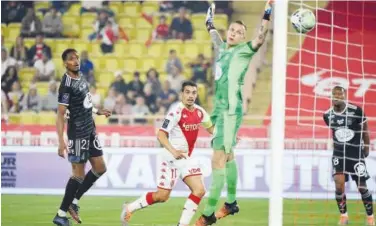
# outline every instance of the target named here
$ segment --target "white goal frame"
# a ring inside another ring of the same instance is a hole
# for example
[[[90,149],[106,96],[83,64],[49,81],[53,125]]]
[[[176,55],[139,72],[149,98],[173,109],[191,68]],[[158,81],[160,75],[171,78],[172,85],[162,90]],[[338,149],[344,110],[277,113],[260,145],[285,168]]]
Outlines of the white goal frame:
[[[288,0],[275,0],[274,19],[273,56],[272,81],[272,108],[271,131],[271,181],[269,201],[269,226],[283,226],[283,163],[282,165],[284,150],[285,126],[285,106],[286,84],[287,45],[287,32],[288,10]]]

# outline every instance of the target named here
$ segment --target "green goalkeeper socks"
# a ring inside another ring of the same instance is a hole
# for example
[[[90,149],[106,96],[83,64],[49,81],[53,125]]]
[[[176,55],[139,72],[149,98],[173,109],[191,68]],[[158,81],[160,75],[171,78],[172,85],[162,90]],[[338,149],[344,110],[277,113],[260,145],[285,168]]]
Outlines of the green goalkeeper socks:
[[[227,203],[231,204],[232,203],[236,201],[236,194],[238,175],[238,170],[237,165],[235,160],[233,160],[231,161],[226,163],[226,174],[227,192]]]
[[[210,189],[210,191],[207,203],[203,212],[204,216],[209,216],[213,214],[216,208],[216,206],[220,197],[222,189],[223,189],[225,181],[225,177],[226,169],[213,169],[213,177]]]

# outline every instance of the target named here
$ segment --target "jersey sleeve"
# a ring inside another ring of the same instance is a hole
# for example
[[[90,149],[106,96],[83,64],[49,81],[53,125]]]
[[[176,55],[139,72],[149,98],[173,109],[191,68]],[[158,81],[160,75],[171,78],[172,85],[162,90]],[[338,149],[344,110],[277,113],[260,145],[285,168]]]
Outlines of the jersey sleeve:
[[[210,116],[205,110],[201,108],[200,110],[201,110],[203,115],[202,119],[201,124],[205,129],[209,128],[213,126],[212,122],[210,118]]]
[[[259,49],[254,49],[252,46],[252,41],[250,41],[246,43],[248,48],[246,51],[250,56],[253,56],[258,50]]]
[[[324,113],[326,114],[323,114],[323,119],[326,125],[329,126],[329,123],[328,114]]]
[[[72,92],[72,87],[71,89],[70,83],[67,78],[65,79],[63,79],[60,85],[58,95],[58,104],[65,105],[65,106],[69,106],[70,101]]]
[[[161,130],[169,134],[172,130],[178,123],[180,118],[178,113],[174,111],[170,111],[165,117],[165,118],[162,125],[160,129]]]
[[[356,116],[356,120],[358,124],[362,124],[367,121],[367,118],[363,110],[361,109],[363,108],[357,107],[355,114]]]

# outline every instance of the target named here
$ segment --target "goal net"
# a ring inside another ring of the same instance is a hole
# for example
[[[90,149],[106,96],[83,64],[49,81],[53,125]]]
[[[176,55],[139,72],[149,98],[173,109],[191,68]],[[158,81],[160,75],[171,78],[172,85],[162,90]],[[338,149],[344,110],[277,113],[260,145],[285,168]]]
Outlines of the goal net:
[[[332,176],[332,147],[331,132],[323,121],[323,115],[331,106],[331,89],[336,85],[340,85],[346,89],[349,102],[362,108],[367,116],[371,142],[370,155],[366,160],[368,171],[371,177],[367,182],[369,190],[374,194],[376,187],[376,155],[371,152],[375,151],[376,141],[376,36],[376,2],[364,1],[349,2],[343,1],[288,1],[288,18],[297,8],[306,8],[311,10],[315,13],[317,22],[316,28],[304,35],[297,33],[288,23],[287,43],[286,95],[285,114],[285,139],[298,140],[307,144],[299,150],[291,150],[285,146],[283,161],[284,178],[283,183],[284,204],[283,211],[283,225],[337,225],[340,216],[335,199],[335,186]],[[355,182],[350,179],[345,188],[347,199],[347,207],[351,225],[364,225],[366,213],[359,194]]]

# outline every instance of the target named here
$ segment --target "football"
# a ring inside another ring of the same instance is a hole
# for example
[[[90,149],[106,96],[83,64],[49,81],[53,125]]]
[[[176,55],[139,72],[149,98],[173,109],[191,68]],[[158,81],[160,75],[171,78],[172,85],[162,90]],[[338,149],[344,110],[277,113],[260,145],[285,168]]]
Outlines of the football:
[[[306,33],[310,31],[315,27],[316,23],[316,18],[314,14],[311,10],[307,9],[298,9],[291,15],[290,20],[295,30],[300,33]]]

